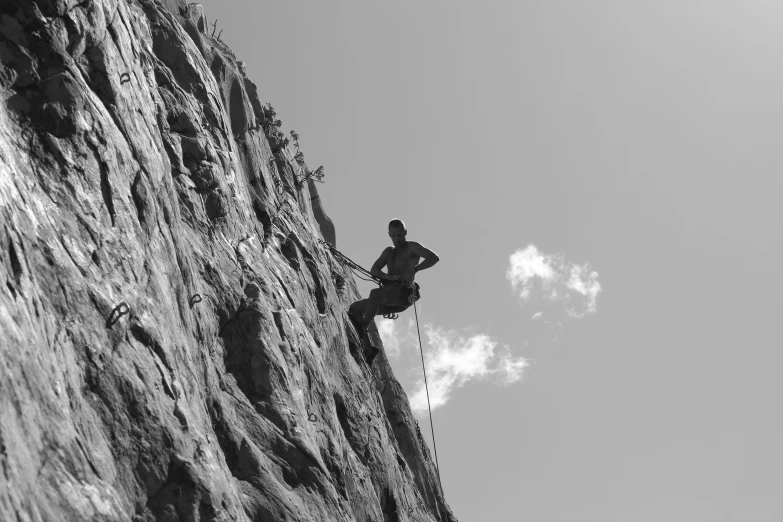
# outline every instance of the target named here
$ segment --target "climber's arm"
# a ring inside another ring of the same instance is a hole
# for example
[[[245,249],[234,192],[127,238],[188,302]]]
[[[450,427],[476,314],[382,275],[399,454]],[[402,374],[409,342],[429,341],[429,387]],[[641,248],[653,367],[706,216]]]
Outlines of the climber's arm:
[[[381,279],[390,277],[382,271],[383,267],[387,264],[388,254],[391,247],[387,247],[380,256],[371,267],[370,272],[374,277]]]
[[[411,251],[423,259],[414,269],[415,273],[433,266],[439,262],[439,257],[436,253],[416,242],[410,242]]]

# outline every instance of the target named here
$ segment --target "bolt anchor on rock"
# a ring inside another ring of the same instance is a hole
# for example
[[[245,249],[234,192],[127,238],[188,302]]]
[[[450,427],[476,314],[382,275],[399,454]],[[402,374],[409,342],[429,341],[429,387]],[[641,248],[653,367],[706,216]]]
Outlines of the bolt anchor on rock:
[[[189,301],[189,306],[191,310],[195,305],[203,301],[201,294],[196,294],[191,297]]]
[[[118,322],[121,317],[130,313],[130,308],[128,304],[122,301],[118,306],[113,309],[106,321],[106,326],[110,328],[111,327]]]

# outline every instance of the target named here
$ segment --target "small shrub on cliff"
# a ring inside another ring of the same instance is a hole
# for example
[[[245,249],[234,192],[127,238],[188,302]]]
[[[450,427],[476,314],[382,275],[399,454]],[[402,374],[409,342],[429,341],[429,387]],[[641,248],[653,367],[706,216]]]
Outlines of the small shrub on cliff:
[[[297,189],[301,188],[305,182],[309,179],[313,179],[320,183],[324,183],[324,179],[325,175],[323,166],[321,166],[314,171],[307,172],[303,177],[297,178],[296,183]]]

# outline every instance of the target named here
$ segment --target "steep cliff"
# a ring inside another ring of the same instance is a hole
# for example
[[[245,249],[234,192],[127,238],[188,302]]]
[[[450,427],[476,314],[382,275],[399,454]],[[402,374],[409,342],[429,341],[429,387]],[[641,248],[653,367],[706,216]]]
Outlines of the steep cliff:
[[[200,6],[172,0],[1,0],[0,5],[0,363],[0,520],[448,521],[454,519],[444,501],[428,451],[418,439],[408,401],[382,354],[369,369],[360,354],[360,342],[344,311],[359,295],[350,276],[320,240],[335,242],[334,229],[319,200],[305,161],[279,131],[280,123],[229,48],[209,32]],[[348,286],[339,293],[334,282],[344,278]]]

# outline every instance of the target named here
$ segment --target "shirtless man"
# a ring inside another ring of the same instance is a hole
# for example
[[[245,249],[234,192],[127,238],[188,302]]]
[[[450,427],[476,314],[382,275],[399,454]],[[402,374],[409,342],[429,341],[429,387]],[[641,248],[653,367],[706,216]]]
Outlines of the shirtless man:
[[[364,338],[366,329],[376,315],[401,312],[408,308],[415,300],[415,290],[414,279],[417,272],[431,267],[439,261],[437,254],[416,242],[406,240],[407,231],[403,222],[397,218],[389,222],[388,233],[394,246],[386,248],[373,265],[370,272],[384,283],[384,286],[372,290],[368,298],[353,303],[349,309],[349,314],[364,327]],[[366,355],[369,365],[379,351],[378,347],[370,347],[370,353]],[[385,265],[387,273],[382,271]]]

